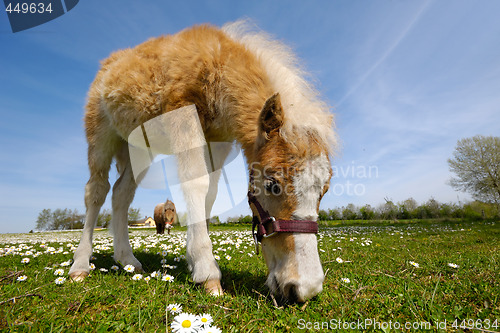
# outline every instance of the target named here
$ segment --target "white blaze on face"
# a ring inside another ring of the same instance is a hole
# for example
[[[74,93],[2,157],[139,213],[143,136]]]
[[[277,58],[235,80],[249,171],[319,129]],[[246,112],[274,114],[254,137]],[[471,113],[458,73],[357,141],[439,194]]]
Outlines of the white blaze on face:
[[[292,218],[298,220],[317,220],[317,213],[318,201],[324,186],[329,180],[330,176],[330,164],[328,158],[323,154],[308,161],[304,169],[301,173],[297,174],[294,178],[295,195],[297,200],[297,206]]]
[[[304,169],[300,174],[296,175],[294,181],[295,193],[297,200],[297,206],[292,218],[299,220],[317,220],[317,212],[318,202],[324,186],[329,181],[330,175],[330,166],[328,157],[321,155],[309,161]],[[316,234],[298,233],[294,235],[295,255],[299,280],[297,294],[299,301],[303,301],[316,295],[322,291],[322,284],[324,280],[324,276],[318,252]]]

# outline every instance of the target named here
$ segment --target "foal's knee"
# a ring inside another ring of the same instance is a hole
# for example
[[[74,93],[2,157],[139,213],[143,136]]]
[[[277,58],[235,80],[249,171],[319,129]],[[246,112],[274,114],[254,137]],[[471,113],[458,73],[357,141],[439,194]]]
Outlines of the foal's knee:
[[[85,203],[87,207],[94,205],[102,206],[110,189],[110,185],[107,179],[100,177],[91,177],[87,184],[85,188]]]

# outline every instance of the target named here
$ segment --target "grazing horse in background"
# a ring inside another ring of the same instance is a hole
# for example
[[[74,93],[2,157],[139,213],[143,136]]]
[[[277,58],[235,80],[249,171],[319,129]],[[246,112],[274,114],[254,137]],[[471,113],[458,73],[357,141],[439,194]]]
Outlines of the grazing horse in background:
[[[288,47],[270,38],[266,33],[249,29],[245,22],[234,22],[220,29],[207,25],[194,26],[175,34],[151,39],[133,48],[117,51],[104,61],[89,91],[85,117],[90,177],[85,189],[86,221],[69,275],[74,280],[81,280],[89,274],[89,258],[92,252],[92,235],[100,209],[110,188],[107,176],[114,158],[120,175],[113,187],[112,199],[114,240],[114,259],[122,265],[130,264],[142,272],[142,265],[134,256],[129,241],[127,226],[127,213],[137,187],[132,170],[127,141],[129,134],[147,121],[183,107],[195,107],[206,141],[236,141],[241,146],[249,166],[250,182],[249,199],[254,216],[254,223],[269,273],[266,283],[272,292],[288,300],[301,302],[318,294],[322,289],[324,276],[317,247],[317,219],[320,200],[328,189],[332,173],[330,161],[336,141],[331,112],[305,78],[306,74],[297,66],[297,60]],[[187,204],[188,221],[186,255],[194,282],[201,284],[213,295],[222,295],[221,272],[213,255],[206,221],[213,204],[207,195],[217,189],[218,177],[193,177],[193,174],[208,174],[209,157],[201,149],[192,149],[185,153],[176,155],[182,187]],[[178,131],[177,144],[192,140],[193,134],[180,123],[172,123],[168,131]]]
[[[157,234],[164,234],[165,227],[169,235],[173,224],[177,222],[177,216],[175,206],[173,202],[168,199],[165,203],[161,203],[156,206],[154,210],[154,219],[156,226]]]

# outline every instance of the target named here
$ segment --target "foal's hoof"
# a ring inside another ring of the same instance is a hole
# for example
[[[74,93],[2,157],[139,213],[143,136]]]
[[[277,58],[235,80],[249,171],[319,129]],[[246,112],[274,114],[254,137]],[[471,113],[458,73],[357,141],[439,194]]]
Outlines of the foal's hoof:
[[[207,292],[214,296],[222,296],[223,294],[223,290],[220,283],[220,280],[208,280],[204,283],[204,287]]]
[[[84,280],[89,274],[90,273],[86,272],[82,271],[83,272],[74,272],[69,274],[71,282],[80,282]]]

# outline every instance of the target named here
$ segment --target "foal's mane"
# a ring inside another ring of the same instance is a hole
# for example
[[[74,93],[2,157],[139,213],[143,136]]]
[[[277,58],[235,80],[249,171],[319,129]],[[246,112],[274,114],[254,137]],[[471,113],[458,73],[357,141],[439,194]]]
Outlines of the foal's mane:
[[[337,144],[337,140],[334,130],[333,116],[329,111],[329,106],[319,98],[319,94],[306,78],[311,76],[299,66],[299,61],[288,46],[274,39],[267,33],[259,30],[247,20],[241,20],[224,25],[222,29],[228,36],[244,45],[248,50],[254,54],[263,66],[275,91],[280,93],[281,100],[285,113],[285,123],[279,134],[286,140],[292,143],[297,136],[310,136],[327,148],[331,155]]]

